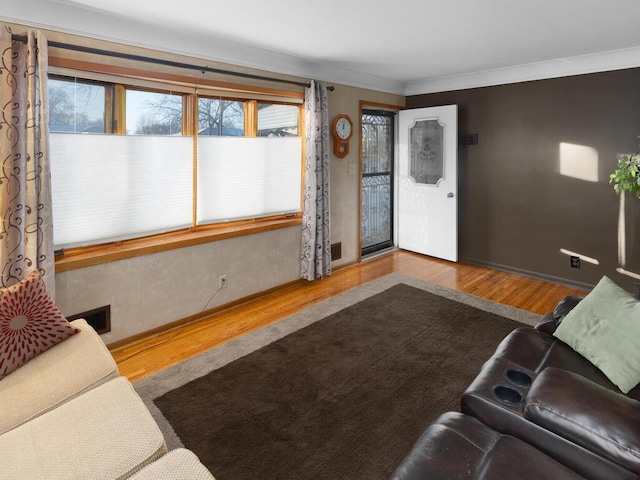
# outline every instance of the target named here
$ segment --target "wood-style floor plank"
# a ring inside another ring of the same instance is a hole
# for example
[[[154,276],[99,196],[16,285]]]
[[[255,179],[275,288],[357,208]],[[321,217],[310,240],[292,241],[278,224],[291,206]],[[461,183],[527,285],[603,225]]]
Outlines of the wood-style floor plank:
[[[230,308],[203,319],[111,349],[121,374],[133,381],[138,380],[254,330],[261,328],[338,294],[394,272],[430,282],[538,314],[544,314],[552,310],[561,299],[568,295],[584,295],[588,292],[539,280],[482,267],[444,261],[404,251],[395,251],[337,271],[330,277],[314,282],[300,282],[264,296]]]

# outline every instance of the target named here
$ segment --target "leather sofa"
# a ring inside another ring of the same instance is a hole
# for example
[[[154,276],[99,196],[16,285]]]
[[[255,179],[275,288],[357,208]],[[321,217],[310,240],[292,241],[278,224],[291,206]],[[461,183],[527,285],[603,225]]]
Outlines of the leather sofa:
[[[411,451],[391,476],[391,480],[449,480],[453,479],[484,480],[501,480],[508,479],[531,480],[551,479],[556,480],[576,480],[585,478],[528,444],[512,436],[502,434],[488,427],[473,417],[456,412],[449,412],[440,416],[423,434],[418,440]]]
[[[461,413],[447,414],[430,426],[392,476],[393,480],[467,478],[481,479],[498,478],[586,478],[592,480],[640,479],[640,387],[636,387],[625,395],[596,367],[570,347],[554,337],[553,333],[564,317],[582,298],[568,296],[534,328],[528,327],[517,328],[506,337],[462,396]],[[468,461],[474,454],[477,461]]]

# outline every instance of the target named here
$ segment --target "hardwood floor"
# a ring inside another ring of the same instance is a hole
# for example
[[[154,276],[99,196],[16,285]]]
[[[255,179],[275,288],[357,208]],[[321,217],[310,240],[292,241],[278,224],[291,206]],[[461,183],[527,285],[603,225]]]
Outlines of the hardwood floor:
[[[444,261],[404,251],[394,251],[334,272],[332,276],[315,282],[300,282],[281,290],[230,308],[209,317],[115,348],[111,350],[121,374],[133,381],[138,380],[244,334],[277,321],[314,304],[388,274],[396,272],[508,305],[540,314],[548,313],[564,296],[575,294],[583,295],[587,292],[543,281],[482,267]]]

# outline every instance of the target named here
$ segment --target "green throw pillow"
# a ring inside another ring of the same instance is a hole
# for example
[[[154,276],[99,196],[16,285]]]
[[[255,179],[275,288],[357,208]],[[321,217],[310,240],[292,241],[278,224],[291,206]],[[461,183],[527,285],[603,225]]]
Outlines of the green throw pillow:
[[[587,296],[573,309],[568,313],[553,335],[567,344],[596,366],[625,394],[640,383],[640,302],[605,276]]]

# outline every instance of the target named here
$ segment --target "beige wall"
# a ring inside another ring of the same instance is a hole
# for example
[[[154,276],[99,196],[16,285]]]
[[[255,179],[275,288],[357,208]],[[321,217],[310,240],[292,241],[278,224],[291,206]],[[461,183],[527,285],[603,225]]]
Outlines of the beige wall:
[[[106,305],[111,305],[111,332],[103,335],[105,343],[112,343],[199,313],[217,288],[219,275],[227,274],[228,286],[217,294],[206,308],[213,308],[297,280],[300,251],[300,226],[283,229],[162,252],[64,272],[56,274],[56,301],[65,315],[70,316]],[[331,157],[331,185],[332,243],[342,242],[342,258],[334,263],[334,267],[350,264],[359,260],[359,133],[358,128],[360,103],[404,105],[405,97],[335,84],[335,91],[329,93],[330,121],[339,113],[349,114],[356,130],[351,140],[349,156],[342,159]],[[47,37],[52,40],[188,62],[194,59],[48,31]],[[289,78],[285,76],[218,63],[205,62],[214,67]],[[60,50],[51,50],[53,56],[65,55],[84,60],[97,60],[86,55]],[[205,74],[208,79],[239,83],[249,82],[234,77]],[[144,65],[145,68],[185,75],[191,72]],[[301,91],[297,88],[274,83],[261,83],[264,87]],[[110,63],[129,67],[140,66],[128,61],[110,59]]]
[[[111,305],[111,332],[101,336],[107,344],[138,334],[201,312],[218,287],[218,276],[227,274],[227,287],[219,291],[206,308],[210,309],[250,295],[270,289],[297,279],[301,227],[290,227],[277,230],[157,253],[64,272],[56,274],[56,302],[64,314],[69,316],[106,305]]]
[[[404,106],[406,97],[347,86],[335,85],[335,90],[329,93],[329,118],[331,123],[337,114],[348,114],[354,123],[354,133],[350,145],[350,153],[344,158],[338,158],[332,155],[330,180],[331,196],[331,235],[332,243],[342,242],[342,258],[334,262],[334,268],[339,266],[353,263],[359,260],[360,246],[360,212],[359,197],[360,179],[359,175],[360,151],[360,134],[358,130],[360,110],[360,102],[370,105],[395,105]]]

